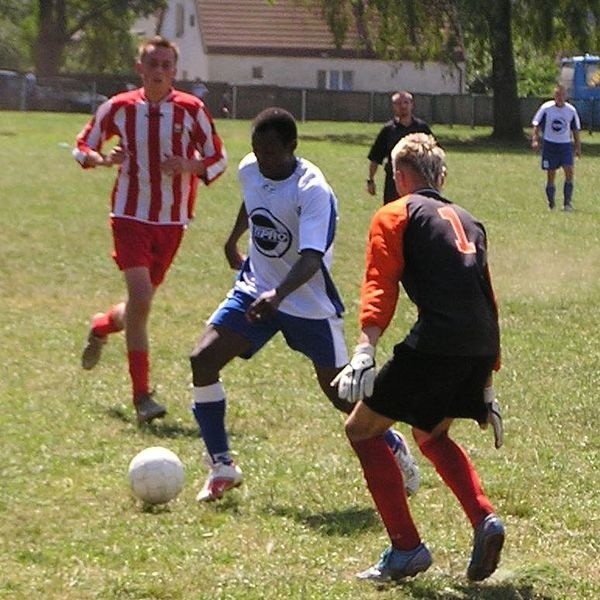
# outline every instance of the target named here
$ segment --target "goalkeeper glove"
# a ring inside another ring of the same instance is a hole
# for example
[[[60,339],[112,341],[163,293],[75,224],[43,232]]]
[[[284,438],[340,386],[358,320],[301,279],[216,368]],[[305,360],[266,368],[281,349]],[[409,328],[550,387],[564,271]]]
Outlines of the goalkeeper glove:
[[[488,413],[487,422],[484,427],[491,423],[494,434],[495,448],[498,449],[503,445],[504,438],[502,417],[499,404],[496,399],[493,386],[489,386],[484,389],[484,400]]]
[[[362,344],[355,347],[354,354],[349,362],[332,381],[330,385],[337,388],[339,398],[354,403],[372,395],[373,391],[376,372],[374,355],[375,353],[375,347],[370,344]]]

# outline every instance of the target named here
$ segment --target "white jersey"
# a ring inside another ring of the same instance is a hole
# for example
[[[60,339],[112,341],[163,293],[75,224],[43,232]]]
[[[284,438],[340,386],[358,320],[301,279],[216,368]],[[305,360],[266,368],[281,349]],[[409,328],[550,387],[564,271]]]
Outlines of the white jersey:
[[[541,128],[543,132],[543,140],[554,143],[571,143],[571,131],[581,129],[580,120],[577,111],[573,105],[566,103],[560,107],[556,106],[555,101],[551,100],[542,104],[536,113],[532,121],[532,125]]]
[[[290,315],[304,318],[321,319],[343,314],[344,308],[329,271],[331,264],[337,217],[337,201],[333,192],[319,168],[305,159],[297,158],[297,165],[292,175],[284,180],[278,181],[265,178],[260,172],[255,155],[250,153],[240,161],[238,174],[249,222],[249,246],[248,257],[241,270],[234,288],[255,297],[278,286],[283,280],[297,261],[302,250],[311,249],[323,253],[321,269],[307,282],[294,291],[281,302],[279,310]]]

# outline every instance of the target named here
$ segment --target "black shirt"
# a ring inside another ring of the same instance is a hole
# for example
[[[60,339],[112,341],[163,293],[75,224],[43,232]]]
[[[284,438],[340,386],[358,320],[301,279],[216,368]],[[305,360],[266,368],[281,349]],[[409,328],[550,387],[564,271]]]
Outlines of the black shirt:
[[[391,159],[391,152],[400,139],[411,133],[420,133],[433,134],[425,121],[414,116],[411,123],[407,126],[403,125],[398,120],[394,119],[386,123],[380,131],[371,148],[367,158],[371,161],[381,164],[386,160],[385,169],[384,204],[398,197],[395,187],[392,170]]]

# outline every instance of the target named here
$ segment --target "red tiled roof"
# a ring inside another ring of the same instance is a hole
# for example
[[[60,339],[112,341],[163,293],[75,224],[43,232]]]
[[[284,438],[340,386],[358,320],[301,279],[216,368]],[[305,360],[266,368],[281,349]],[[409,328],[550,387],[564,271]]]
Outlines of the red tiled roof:
[[[282,55],[321,55],[325,53],[329,56],[361,56],[358,46],[358,37],[355,29],[351,28],[341,49],[336,49],[332,35],[318,7],[310,9],[296,0],[275,0],[273,4],[266,0],[197,0],[200,26],[207,53]]]

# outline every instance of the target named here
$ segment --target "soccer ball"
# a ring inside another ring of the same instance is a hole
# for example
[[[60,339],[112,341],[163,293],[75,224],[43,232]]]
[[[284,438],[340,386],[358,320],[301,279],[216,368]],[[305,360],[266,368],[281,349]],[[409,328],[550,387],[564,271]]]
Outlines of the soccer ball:
[[[161,504],[166,503],[173,499],[181,492],[184,482],[184,471],[183,464],[175,453],[165,447],[149,447],[138,453],[130,462],[128,472],[129,480],[133,494],[139,499],[148,504]]]

